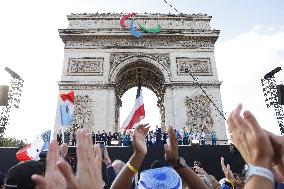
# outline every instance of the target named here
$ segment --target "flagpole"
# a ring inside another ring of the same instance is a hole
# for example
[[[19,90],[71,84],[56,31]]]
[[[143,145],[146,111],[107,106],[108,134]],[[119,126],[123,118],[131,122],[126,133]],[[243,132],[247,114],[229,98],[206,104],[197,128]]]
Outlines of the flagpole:
[[[65,104],[60,105],[61,124],[62,128],[62,143],[64,143],[65,142],[64,131],[65,126],[70,128],[72,120],[72,116],[74,109],[74,91],[72,91],[66,94],[60,94],[60,97]],[[67,141],[67,144],[69,144],[69,141]],[[67,138],[69,138],[68,136]]]

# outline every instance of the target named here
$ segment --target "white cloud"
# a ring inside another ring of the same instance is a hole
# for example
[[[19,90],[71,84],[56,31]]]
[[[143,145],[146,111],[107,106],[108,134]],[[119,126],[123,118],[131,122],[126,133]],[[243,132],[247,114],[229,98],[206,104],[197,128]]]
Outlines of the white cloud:
[[[230,112],[239,102],[243,103],[244,107],[252,111],[256,116],[262,127],[275,133],[279,133],[279,130],[274,111],[273,109],[267,109],[265,105],[260,79],[268,72],[279,66],[284,69],[284,31],[283,26],[279,27],[266,27],[258,25],[254,27],[247,33],[241,34],[235,38],[216,45],[215,53],[218,72],[219,74],[219,79],[223,81],[221,89],[224,111],[225,112]],[[284,82],[284,70],[283,70],[275,75],[277,83],[280,84]]]

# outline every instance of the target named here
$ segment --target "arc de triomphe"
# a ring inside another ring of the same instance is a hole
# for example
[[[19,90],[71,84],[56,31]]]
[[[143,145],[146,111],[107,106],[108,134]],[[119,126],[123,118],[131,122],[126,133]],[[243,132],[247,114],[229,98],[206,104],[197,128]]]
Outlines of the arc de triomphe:
[[[204,129],[216,132],[218,139],[227,139],[224,119],[218,110],[222,111],[222,104],[220,90],[221,83],[218,79],[214,55],[214,45],[219,35],[219,30],[213,30],[210,26],[211,17],[206,15],[170,15],[144,14],[135,16],[135,23],[138,23],[153,27],[159,23],[161,27],[161,32],[157,34],[144,33],[141,38],[135,38],[129,31],[120,26],[120,19],[124,16],[120,14],[111,14],[72,14],[67,16],[69,24],[67,29],[59,29],[59,34],[65,45],[64,50],[64,57],[61,81],[59,83],[59,93],[66,93],[73,89],[75,93],[75,108],[73,120],[73,125],[87,127],[94,131],[100,130],[113,131],[119,130],[119,115],[119,110],[122,104],[121,99],[122,95],[129,89],[136,86],[139,77],[143,86],[152,90],[158,98],[157,105],[161,112],[161,127],[169,125],[179,128],[186,127],[200,130]],[[55,127],[55,135],[61,129],[59,109],[57,108]],[[201,91],[200,87],[208,94],[209,98]],[[130,25],[130,20],[126,20],[126,25]],[[198,80],[198,85],[194,79]]]

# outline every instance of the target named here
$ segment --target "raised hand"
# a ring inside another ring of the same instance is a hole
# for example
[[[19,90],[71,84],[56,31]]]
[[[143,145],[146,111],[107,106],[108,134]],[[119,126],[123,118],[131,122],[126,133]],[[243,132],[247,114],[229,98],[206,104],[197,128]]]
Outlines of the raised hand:
[[[169,127],[167,131],[168,132],[169,140],[169,144],[165,144],[164,146],[165,154],[165,161],[169,163],[174,166],[177,162],[178,158],[178,144],[175,133],[172,127]]]
[[[201,176],[208,176],[208,173],[202,168],[198,166],[194,166],[194,169],[197,174]]]
[[[225,158],[221,157],[221,164],[222,170],[226,178],[227,179],[232,183],[234,184],[236,188],[243,188],[243,184],[241,178],[240,180],[239,176],[236,176],[236,178],[230,168],[230,166],[228,163],[227,166],[225,166],[224,159]]]
[[[104,158],[103,160],[104,162],[107,166],[107,163],[111,163],[110,156],[109,158],[108,152],[106,146],[104,149],[104,152],[101,152],[105,154],[103,156]]]
[[[222,170],[226,178],[230,180],[230,181],[235,180],[232,172],[230,168],[230,166],[231,165],[227,164],[227,167],[224,162],[224,158],[222,156],[221,158],[221,164]]]
[[[78,146],[77,147],[77,161],[78,159],[77,166],[77,173],[76,178],[72,171],[71,166],[67,162],[63,161],[58,163],[59,168],[65,177],[67,181],[67,188],[70,189],[99,189],[103,188],[103,183],[101,170],[102,164],[101,151],[99,145],[93,146],[91,135],[86,129],[78,129],[76,137]]]
[[[47,154],[46,163],[46,170],[45,175],[44,177],[40,175],[33,175],[32,178],[33,180],[36,184],[36,188],[39,189],[66,189],[67,184],[66,181],[66,180],[63,175],[58,168],[57,163],[60,157],[59,156],[59,146],[58,146],[56,141],[54,139],[49,145],[49,149]]]
[[[148,124],[141,124],[135,129],[133,137],[133,143],[134,153],[145,155],[146,155],[147,151],[147,146],[145,140],[146,137],[148,133],[149,129]]]
[[[198,175],[192,170],[191,169],[190,167],[186,166],[182,168],[178,168],[178,157],[179,159],[178,152],[178,144],[175,133],[172,127],[169,127],[167,131],[168,133],[169,139],[169,143],[164,145],[165,155],[165,161],[170,164],[175,168],[177,172],[183,179],[187,185],[191,188],[208,189],[208,188]]]
[[[115,179],[111,187],[111,189],[131,188],[132,183],[134,175],[138,172],[142,164],[144,158],[147,152],[147,146],[145,140],[149,130],[148,124],[141,124],[135,129],[133,137],[133,144],[134,152],[130,158],[128,162],[120,172]]]
[[[247,111],[243,112],[243,117],[239,114],[241,114],[242,105],[240,104],[230,115],[227,120],[228,128],[230,135],[231,139],[233,143],[239,151],[246,162],[250,164],[267,168],[270,168],[273,160],[274,151],[273,150],[272,144],[264,130],[260,127],[256,119],[251,112]]]
[[[226,178],[232,182],[237,188],[243,188],[243,184],[241,180],[238,176],[234,177],[233,173],[230,168],[230,166],[228,163],[227,166],[225,166],[224,159],[225,158],[221,157],[221,166],[224,174]]]

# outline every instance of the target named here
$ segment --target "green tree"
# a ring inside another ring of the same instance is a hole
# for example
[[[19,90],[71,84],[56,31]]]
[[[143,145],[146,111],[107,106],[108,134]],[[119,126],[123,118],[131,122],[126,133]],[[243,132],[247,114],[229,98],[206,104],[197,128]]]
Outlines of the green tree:
[[[2,142],[1,148],[2,147],[15,147],[22,148],[28,144],[23,140],[21,140],[14,138],[4,138]]]

